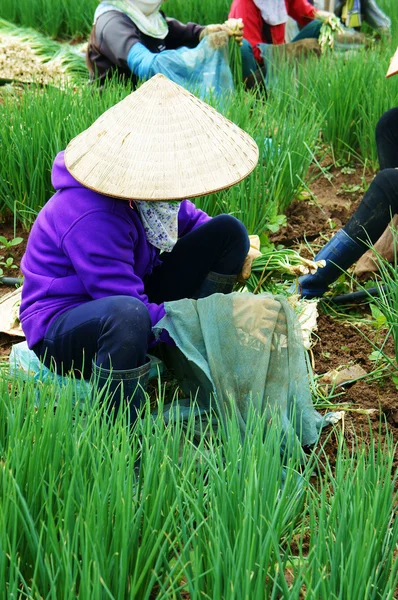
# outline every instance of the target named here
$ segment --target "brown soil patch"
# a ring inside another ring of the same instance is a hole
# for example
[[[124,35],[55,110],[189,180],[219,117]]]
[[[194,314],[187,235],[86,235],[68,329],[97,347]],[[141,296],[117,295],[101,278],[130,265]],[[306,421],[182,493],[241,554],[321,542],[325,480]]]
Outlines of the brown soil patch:
[[[398,442],[398,415],[397,400],[398,392],[390,374],[386,373],[386,377],[373,381],[366,379],[350,384],[340,386],[334,391],[344,393],[333,401],[336,405],[341,404],[348,409],[345,415],[343,424],[345,437],[349,442],[360,441],[369,442],[371,437],[383,439],[387,430],[392,434],[394,441]],[[321,314],[318,320],[318,333],[319,338],[313,349],[316,374],[322,374],[333,369],[351,364],[359,364],[369,375],[375,368],[375,363],[369,358],[374,348],[373,343],[378,349],[383,345],[387,330],[376,331],[368,326],[359,323],[354,324],[337,320],[328,315]],[[326,451],[329,457],[334,457],[337,447],[337,438],[332,436],[326,444]],[[394,359],[394,344],[390,336],[383,350],[390,358]],[[396,460],[398,465],[398,454]]]
[[[360,167],[349,169],[349,174],[340,168],[334,167],[329,170],[327,176],[318,177],[311,185],[312,200],[294,200],[287,211],[287,225],[271,236],[271,241],[288,246],[300,244],[304,241],[315,241],[321,233],[329,237],[333,231],[342,227],[353,213],[358,205],[363,195],[365,186],[369,184],[373,177],[373,173],[369,172],[364,173]]]

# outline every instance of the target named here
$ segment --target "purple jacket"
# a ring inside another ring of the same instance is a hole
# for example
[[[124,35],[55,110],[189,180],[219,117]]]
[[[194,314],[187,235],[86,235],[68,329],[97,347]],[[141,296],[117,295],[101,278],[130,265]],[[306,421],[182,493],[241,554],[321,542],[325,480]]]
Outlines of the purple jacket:
[[[152,272],[153,268],[160,263],[159,250],[148,243],[138,212],[132,209],[127,201],[107,197],[86,188],[76,181],[66,168],[64,162],[64,153],[60,152],[55,159],[52,172],[52,183],[57,192],[46,204],[40,212],[31,230],[25,254],[21,263],[21,269],[24,275],[20,313],[21,324],[30,348],[44,338],[47,329],[53,320],[63,312],[86,302],[108,296],[128,295],[139,299],[148,307],[153,326],[165,315],[164,304],[150,303],[144,291],[143,278]],[[181,237],[210,219],[207,214],[197,209],[189,200],[181,202],[179,213],[179,236]]]

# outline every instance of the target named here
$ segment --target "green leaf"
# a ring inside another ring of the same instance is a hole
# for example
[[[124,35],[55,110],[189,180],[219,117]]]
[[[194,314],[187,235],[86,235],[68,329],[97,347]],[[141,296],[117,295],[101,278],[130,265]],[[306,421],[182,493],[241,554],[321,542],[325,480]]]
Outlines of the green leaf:
[[[22,241],[23,243],[23,238],[19,237],[15,237],[17,238],[13,238],[9,243],[9,246],[14,246],[19,245]]]
[[[278,215],[274,217],[265,225],[265,228],[273,233],[275,233],[279,230],[281,226],[285,226],[287,222],[286,215]]]
[[[377,350],[375,350],[368,356],[368,360],[376,362],[379,361],[383,359],[383,354],[381,351]]]
[[[370,308],[372,316],[373,317],[375,321],[375,325],[378,327],[382,327],[387,326],[387,320],[385,316],[382,312],[376,305],[372,304],[371,304]]]

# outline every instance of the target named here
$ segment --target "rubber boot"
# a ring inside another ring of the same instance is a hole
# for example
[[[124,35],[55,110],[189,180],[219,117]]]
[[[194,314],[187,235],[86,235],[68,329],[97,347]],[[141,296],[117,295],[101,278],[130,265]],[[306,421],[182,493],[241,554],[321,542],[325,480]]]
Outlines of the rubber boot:
[[[215,293],[219,293],[228,294],[232,292],[233,288],[236,283],[237,279],[237,275],[226,275],[217,273],[210,271],[204,280],[201,285],[192,297],[194,299],[204,298],[209,296]]]
[[[321,296],[326,292],[329,285],[333,282],[347,269],[362,256],[366,248],[358,243],[347,234],[344,229],[340,229],[335,235],[321,250],[314,259],[314,261],[326,260],[326,264],[324,268],[319,268],[315,274],[306,275],[299,278],[299,288],[302,297],[308,299]]]
[[[150,375],[151,367],[151,362],[149,359],[144,365],[130,370],[109,370],[97,365],[93,360],[92,365],[92,375],[94,379],[96,390],[100,391],[105,388],[109,396],[108,414],[114,420],[120,408],[124,409],[128,406],[128,419],[130,427],[135,423],[139,411],[145,402],[145,394]]]

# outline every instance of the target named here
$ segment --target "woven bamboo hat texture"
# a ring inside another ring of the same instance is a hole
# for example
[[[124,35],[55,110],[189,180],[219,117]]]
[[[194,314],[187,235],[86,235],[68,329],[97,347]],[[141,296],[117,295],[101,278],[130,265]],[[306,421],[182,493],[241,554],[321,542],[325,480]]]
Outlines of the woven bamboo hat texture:
[[[390,64],[386,77],[390,77],[398,73],[398,47],[394,55],[391,60]]]
[[[104,113],[88,128],[71,141],[65,150],[65,165],[76,180],[86,187],[105,195],[119,198],[152,201],[178,200],[200,196],[232,186],[245,178],[256,166],[258,159],[258,147],[250,136],[207,104],[162,75],[156,75],[134,92]]]

